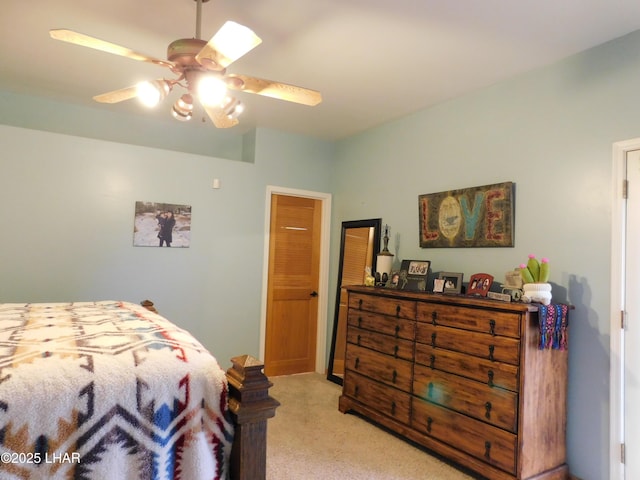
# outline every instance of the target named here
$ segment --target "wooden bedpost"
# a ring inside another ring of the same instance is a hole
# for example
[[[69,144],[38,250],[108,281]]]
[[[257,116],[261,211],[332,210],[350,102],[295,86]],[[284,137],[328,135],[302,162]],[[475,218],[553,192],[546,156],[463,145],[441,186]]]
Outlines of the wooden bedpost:
[[[267,419],[274,416],[276,408],[280,405],[278,401],[269,396],[268,391],[272,384],[263,372],[264,364],[255,358],[248,355],[231,358],[232,367],[227,370],[227,377],[229,388],[229,408],[234,420],[235,430],[230,466],[232,480],[265,480],[266,474]]]
[[[141,305],[148,310],[154,313],[158,313],[157,309],[155,307],[153,302],[149,300],[144,300],[140,302]]]

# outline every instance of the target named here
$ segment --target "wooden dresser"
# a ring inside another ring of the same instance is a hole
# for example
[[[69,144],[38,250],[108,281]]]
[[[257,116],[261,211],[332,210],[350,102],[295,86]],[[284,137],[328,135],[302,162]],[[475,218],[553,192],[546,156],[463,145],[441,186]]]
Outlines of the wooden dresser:
[[[534,305],[468,297],[409,292],[371,287],[350,287],[344,384],[339,403],[340,412],[354,411],[435,452],[492,480],[512,479],[565,480],[568,476],[565,439],[566,411],[567,351],[540,350],[537,309]]]

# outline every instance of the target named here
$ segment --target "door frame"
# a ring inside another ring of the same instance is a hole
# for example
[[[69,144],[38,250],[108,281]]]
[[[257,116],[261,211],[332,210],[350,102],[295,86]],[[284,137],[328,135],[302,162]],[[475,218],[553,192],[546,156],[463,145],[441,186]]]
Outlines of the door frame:
[[[260,329],[260,344],[259,351],[260,358],[265,359],[266,337],[267,295],[268,287],[269,255],[271,209],[271,200],[273,195],[285,195],[309,198],[320,200],[322,212],[320,242],[319,289],[318,294],[317,333],[315,372],[325,374],[327,342],[327,323],[328,299],[330,235],[331,219],[331,194],[319,192],[267,185],[265,207],[264,245]]]
[[[621,445],[624,441],[624,331],[621,327],[621,312],[625,307],[623,294],[625,286],[624,279],[626,257],[625,259],[626,200],[623,196],[623,182],[626,178],[626,156],[629,151],[640,149],[640,138],[613,143],[612,201],[611,218],[612,223],[611,234],[610,325],[610,398],[609,402],[610,416],[610,449],[609,453],[610,463],[610,480],[624,480],[624,465],[621,460]]]

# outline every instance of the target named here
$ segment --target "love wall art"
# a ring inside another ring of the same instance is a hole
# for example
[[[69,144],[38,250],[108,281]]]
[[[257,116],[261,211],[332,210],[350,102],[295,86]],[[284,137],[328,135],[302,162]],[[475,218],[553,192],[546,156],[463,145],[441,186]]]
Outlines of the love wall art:
[[[419,240],[421,248],[451,247],[514,247],[514,201],[515,185],[512,181],[497,184],[419,195]]]

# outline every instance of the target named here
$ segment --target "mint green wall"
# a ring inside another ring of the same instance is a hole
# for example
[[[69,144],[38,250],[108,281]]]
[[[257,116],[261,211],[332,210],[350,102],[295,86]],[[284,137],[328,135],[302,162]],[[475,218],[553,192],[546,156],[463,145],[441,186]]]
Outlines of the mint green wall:
[[[559,63],[440,105],[335,144],[263,129],[233,145],[227,158],[251,159],[237,162],[212,155],[210,147],[189,154],[171,150],[161,132],[143,146],[93,139],[85,125],[108,127],[111,121],[98,110],[59,105],[52,122],[68,119],[69,131],[41,125],[36,103],[27,102],[28,112],[13,123],[6,110],[0,116],[0,127],[0,212],[3,223],[0,253],[0,301],[42,301],[113,298],[135,301],[150,297],[167,316],[194,333],[226,366],[228,357],[239,352],[258,353],[266,185],[333,193],[331,287],[334,291],[341,221],[380,217],[392,227],[391,248],[397,258],[430,258],[434,270],[492,273],[498,279],[532,253],[550,258],[555,299],[576,305],[571,316],[568,441],[571,472],[585,480],[607,479],[609,471],[609,291],[612,158],[613,142],[639,137],[640,31]],[[417,195],[504,181],[516,182],[516,247],[496,249],[419,249]],[[192,248],[165,250],[132,246],[133,207],[136,200],[163,201],[193,205]],[[9,94],[0,96],[0,107],[15,108],[16,98]],[[331,292],[328,311],[332,319],[336,292]],[[212,178],[221,178],[222,189],[211,189]]]
[[[121,105],[96,105],[92,107],[79,106],[26,95],[0,91],[0,124],[4,124],[52,132],[105,140],[123,143],[236,160],[253,162],[253,157],[247,155],[246,143],[251,140],[251,133],[244,135],[225,130],[219,130],[212,127],[210,121],[202,122],[195,116],[192,122],[178,122],[173,119],[165,103],[157,110],[140,107],[136,115],[126,114],[121,111]]]
[[[324,192],[329,188],[333,146],[326,142],[260,129],[255,138],[257,154],[254,164],[0,125],[0,215],[3,227],[0,241],[0,302],[8,302],[120,299],[136,302],[148,298],[154,300],[161,312],[189,330],[213,352],[224,367],[228,366],[230,357],[244,352],[258,357],[265,219],[266,188],[268,184]],[[134,205],[139,200],[192,205],[192,241],[189,249],[164,249],[132,246]],[[212,189],[212,178],[220,178],[220,190]]]
[[[467,279],[472,273],[487,272],[504,281],[504,273],[526,260],[528,253],[550,257],[554,298],[576,306],[570,317],[568,451],[572,472],[584,480],[599,480],[609,477],[609,294],[613,142],[639,137],[640,31],[560,63],[437,106],[348,139],[339,144],[332,191],[335,218],[344,219],[379,217],[392,228],[390,247],[397,259],[431,259],[433,271],[463,272]],[[515,247],[480,249],[420,249],[418,242],[418,195],[513,180],[516,184]]]

